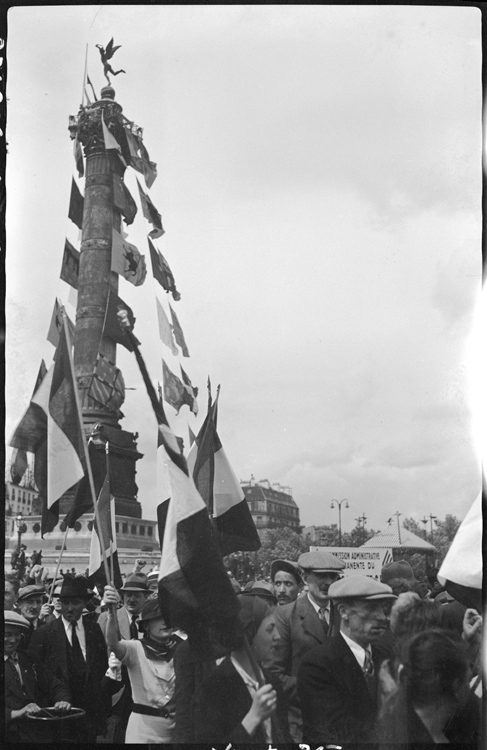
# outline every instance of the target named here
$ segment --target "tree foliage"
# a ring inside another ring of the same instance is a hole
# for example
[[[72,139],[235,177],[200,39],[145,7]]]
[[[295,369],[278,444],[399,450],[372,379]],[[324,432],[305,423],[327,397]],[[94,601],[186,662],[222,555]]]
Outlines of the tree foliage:
[[[413,517],[404,519],[403,524],[404,528],[433,544],[435,548],[435,563],[438,567],[442,563],[449,549],[461,522],[453,515],[447,514],[444,520],[438,518],[430,519],[418,522]],[[426,572],[425,556],[417,554],[404,556],[404,559],[408,559],[414,570],[416,575],[420,577]],[[433,521],[433,527],[431,533],[431,520]]]

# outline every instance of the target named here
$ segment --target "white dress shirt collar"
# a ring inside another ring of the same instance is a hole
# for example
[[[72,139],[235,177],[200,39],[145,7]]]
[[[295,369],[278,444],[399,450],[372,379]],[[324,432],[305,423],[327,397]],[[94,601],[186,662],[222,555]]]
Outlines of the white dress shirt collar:
[[[76,631],[78,639],[83,655],[86,661],[86,639],[84,626],[83,619],[81,616],[77,622],[77,626]],[[66,620],[62,615],[61,617],[69,643],[72,645],[72,631],[71,622]]]
[[[366,650],[359,644],[340,631],[340,633],[351,650],[357,661],[360,667],[363,669],[365,661],[365,654]],[[372,651],[370,645],[366,649],[372,658]]]

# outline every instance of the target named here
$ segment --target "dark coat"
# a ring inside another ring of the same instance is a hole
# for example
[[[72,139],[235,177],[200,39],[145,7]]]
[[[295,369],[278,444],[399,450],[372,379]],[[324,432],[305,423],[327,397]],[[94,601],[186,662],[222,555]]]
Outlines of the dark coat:
[[[303,716],[303,740],[307,743],[331,744],[364,743],[373,741],[377,711],[377,697],[370,695],[361,669],[354,655],[341,634],[336,634],[323,645],[308,652],[304,657],[298,670],[297,685]],[[372,645],[372,656],[375,668],[375,674],[378,675],[381,662],[390,655],[380,648]]]
[[[104,732],[106,719],[110,706],[110,698],[102,688],[102,680],[108,667],[107,648],[103,635],[97,623],[83,619],[86,638],[86,690],[81,705],[77,706],[84,709],[91,729],[98,734]],[[67,638],[62,617],[35,631],[32,638],[29,651],[58,677],[71,687],[71,677],[68,667],[68,654],[69,642]]]
[[[38,620],[36,629],[30,621],[28,630],[23,630],[21,639],[19,644],[18,649],[22,651],[28,651],[32,637],[35,632],[46,624],[46,620]]]
[[[241,723],[251,707],[252,699],[247,687],[233,665],[230,657],[226,657],[206,681],[202,684],[195,697],[194,710],[195,742],[208,744],[225,743],[266,744],[264,729],[260,725],[253,736],[249,735]],[[265,683],[272,683],[277,692],[277,708],[271,718],[273,743],[291,743],[288,726],[286,702],[279,684],[269,673],[264,673]]]
[[[27,718],[11,721],[11,714],[13,710],[18,710],[32,702],[42,707],[52,706],[59,701],[71,702],[71,696],[67,685],[57,678],[40,663],[36,661],[28,654],[18,652],[18,660],[22,676],[22,684],[15,668],[8,660],[4,663],[5,669],[5,719],[6,741],[11,742],[48,742],[42,728],[39,723]]]

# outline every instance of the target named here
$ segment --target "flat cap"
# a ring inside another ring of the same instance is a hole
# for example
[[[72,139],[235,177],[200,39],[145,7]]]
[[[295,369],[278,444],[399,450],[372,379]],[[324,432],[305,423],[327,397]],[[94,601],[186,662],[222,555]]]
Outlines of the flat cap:
[[[286,572],[290,574],[295,578],[297,583],[301,586],[302,581],[297,562],[282,559],[278,559],[271,562],[270,574],[271,580],[274,581],[274,578],[277,572],[282,571]]]
[[[324,551],[312,551],[301,554],[298,560],[299,567],[305,571],[325,572],[334,573],[338,573],[345,568],[345,563],[331,553]]]
[[[33,597],[46,596],[46,592],[43,586],[40,585],[30,584],[19,589],[17,601],[21,601]]]
[[[395,578],[404,579],[411,582],[415,582],[415,578],[413,570],[410,564],[405,560],[401,560],[389,564],[382,567],[381,572],[381,580],[383,583],[387,583]]]
[[[374,579],[363,575],[350,575],[330,585],[328,595],[330,599],[357,598],[369,600],[390,599],[397,599],[389,586]]]
[[[18,613],[14,611],[10,610],[4,610],[4,625],[13,625],[22,628],[29,629],[30,625],[27,619]]]

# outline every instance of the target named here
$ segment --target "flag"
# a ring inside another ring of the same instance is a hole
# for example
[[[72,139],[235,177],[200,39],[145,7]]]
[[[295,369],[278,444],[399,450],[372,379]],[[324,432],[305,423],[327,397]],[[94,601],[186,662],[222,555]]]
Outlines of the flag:
[[[67,238],[65,242],[60,278],[75,289],[78,289],[79,277],[80,253],[71,244]]]
[[[191,428],[188,424],[189,440],[190,449],[196,440],[196,436],[195,435],[191,429]]]
[[[99,100],[96,94],[92,83],[89,77],[89,75],[87,75],[87,84],[91,87],[94,99],[94,101],[95,101]],[[91,103],[87,94],[86,89],[86,84],[85,86],[85,93],[88,103],[91,104]]]
[[[56,298],[54,305],[53,311],[47,336],[47,340],[57,348],[60,340],[60,333],[63,327],[63,316],[60,304]],[[68,322],[70,337],[73,340],[75,330],[75,326],[68,316],[66,316]]]
[[[124,221],[128,225],[132,224],[137,212],[137,206],[133,198],[121,177],[113,172],[113,198],[115,207],[119,209],[124,217]]]
[[[204,500],[213,519],[218,536],[221,552],[224,556],[240,550],[251,551],[259,549],[261,545],[245,496],[224,451],[216,429],[218,395],[209,410],[204,423],[188,456],[188,465],[199,493]]]
[[[198,412],[198,407],[196,399],[198,395],[198,388],[193,386],[187,374],[180,365],[181,372],[186,393],[186,398],[189,400],[185,402],[189,405],[191,411],[197,416]]]
[[[63,520],[67,527],[73,528],[77,520],[84,514],[89,512],[93,513],[93,500],[88,476],[86,473],[76,487],[73,503]],[[106,476],[106,467],[105,444],[99,441],[94,442],[91,438],[88,442],[88,451],[94,484],[95,496],[99,495]]]
[[[190,357],[189,352],[185,340],[183,332],[178,319],[175,313],[170,305],[169,305],[172,321],[172,326],[176,342],[181,348],[184,357]]]
[[[13,453],[12,453],[10,470],[12,482],[17,485],[20,483],[28,467],[27,451],[35,454],[35,448],[39,440],[44,438],[46,431],[46,421],[45,412],[39,413],[39,406],[31,402],[29,406],[16,429],[9,445],[15,445]],[[47,370],[44,360],[42,360],[33,391],[32,398],[33,398],[47,374]]]
[[[143,214],[147,221],[153,225],[154,229],[149,232],[149,236],[155,239],[163,235],[164,233],[161,216],[153,204],[150,198],[142,189],[138,180],[137,181],[142,210]]]
[[[173,334],[173,330],[158,298],[156,296],[156,303],[160,337],[162,342],[171,349],[172,353],[176,356],[180,353],[174,343]]]
[[[84,169],[83,154],[80,142],[77,134],[74,139],[73,147],[73,151],[77,169],[80,179],[84,174]]]
[[[88,396],[113,412],[117,413],[125,398],[125,389],[123,377],[121,371],[106,358],[103,354],[99,353],[95,365],[88,392]]]
[[[122,147],[113,134],[107,126],[104,119],[104,115],[102,111],[101,120],[105,148],[107,151],[111,151],[115,152],[125,167],[127,166],[126,161],[123,156],[122,151]]]
[[[74,379],[72,363],[64,325],[60,333],[60,338],[56,353],[49,398],[47,417],[47,509],[49,514],[58,514],[58,509],[54,510],[63,494],[77,483],[84,475],[83,460],[84,462],[83,431],[77,404],[77,384]]]
[[[131,308],[117,295],[110,289],[108,299],[103,331],[104,335],[111,340],[122,345],[130,351],[133,351],[129,338],[125,335],[124,331],[121,327],[117,313],[122,310],[126,311],[132,330],[135,324],[135,317]]]
[[[157,164],[151,161],[147,150],[144,145],[141,137],[136,137],[140,153],[140,164],[142,173],[143,173],[146,186],[150,189],[157,176]]]
[[[175,301],[179,301],[181,297],[175,286],[175,279],[167,262],[160,252],[160,251],[156,249],[150,239],[148,237],[148,242],[149,246],[153,275],[166,292],[171,292]]]
[[[128,242],[114,229],[112,229],[112,257],[111,270],[121,275],[128,281],[136,286],[140,286],[144,283],[147,272],[145,261],[145,256],[141,255],[136,246]]]
[[[95,514],[92,532],[90,551],[88,580],[92,586],[96,586],[101,592],[107,583],[103,560],[106,556],[109,571],[113,571],[113,579],[112,584],[117,588],[121,588],[122,582],[118,559],[115,523],[115,499],[110,490],[109,476],[107,474],[97,501],[98,520]]]
[[[70,199],[68,216],[79,229],[82,229],[84,203],[84,199],[73,177],[72,182]]]

